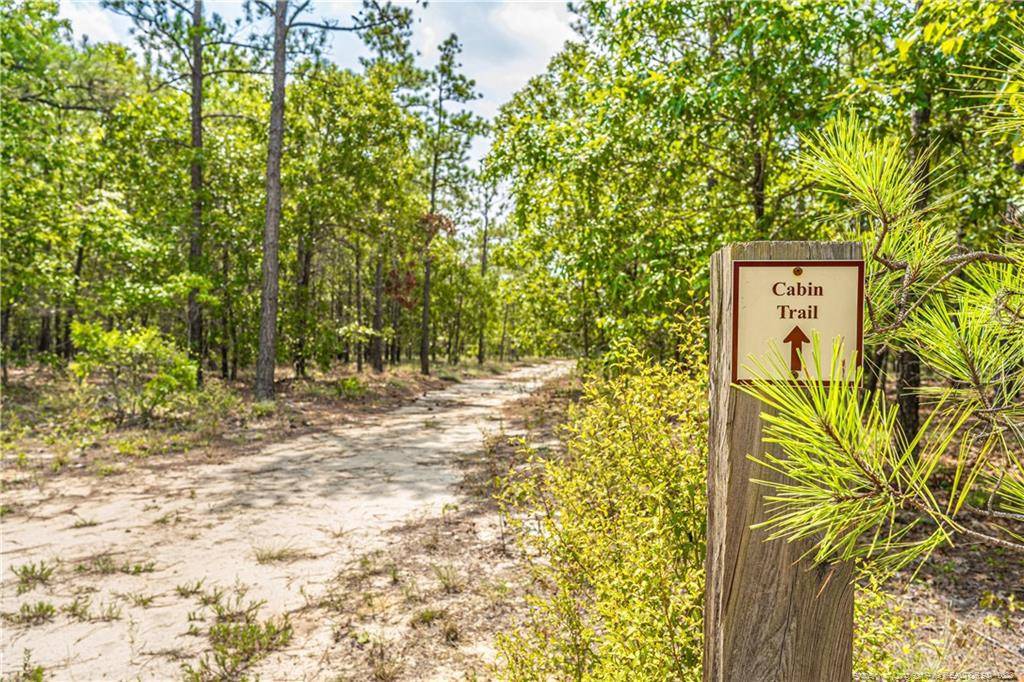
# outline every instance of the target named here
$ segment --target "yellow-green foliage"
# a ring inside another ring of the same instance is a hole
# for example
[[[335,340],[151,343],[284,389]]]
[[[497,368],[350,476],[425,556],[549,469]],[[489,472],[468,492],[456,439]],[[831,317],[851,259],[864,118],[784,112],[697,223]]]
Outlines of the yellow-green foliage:
[[[854,634],[854,671],[858,679],[871,680],[912,679],[915,674],[940,675],[948,671],[948,664],[941,641],[920,639],[914,633],[923,632],[930,620],[905,614],[902,601],[886,592],[877,578],[867,573],[861,573],[855,595]]]
[[[104,330],[100,325],[75,322],[72,326],[72,338],[79,354],[69,368],[83,383],[95,391],[103,404],[107,405],[118,422],[140,419],[147,422],[158,409],[166,407],[177,395],[190,393],[196,389],[196,368],[194,363],[169,339],[153,328],[141,328],[124,331],[118,329]]]
[[[506,680],[697,680],[701,676],[706,500],[705,482],[708,414],[706,367],[702,357],[687,360],[688,367],[651,365],[629,351],[617,362],[613,378],[590,377],[580,403],[570,412],[565,456],[547,459],[530,452],[529,467],[508,481],[502,493],[511,525],[516,527],[539,587],[524,623],[499,638],[501,674]],[[884,675],[921,668],[922,650],[913,640],[913,626],[873,578],[864,575],[858,588],[854,646],[858,672]]]
[[[705,485],[707,410],[705,366],[698,361],[690,372],[678,367],[653,366],[631,355],[618,368],[622,373],[610,379],[588,382],[581,405],[570,413],[566,457],[546,460],[532,455],[530,472],[508,484],[504,496],[528,550],[543,555],[532,565],[541,585],[550,586],[549,593],[534,599],[529,623],[499,641],[507,679],[529,680],[549,677],[579,679],[697,679],[701,654],[701,614],[706,506]]]

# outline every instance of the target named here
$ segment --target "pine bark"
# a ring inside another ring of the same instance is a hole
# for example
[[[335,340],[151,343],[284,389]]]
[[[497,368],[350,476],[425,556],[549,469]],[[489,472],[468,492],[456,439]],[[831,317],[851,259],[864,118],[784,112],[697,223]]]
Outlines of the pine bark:
[[[190,274],[197,275],[201,269],[203,230],[202,214],[203,172],[202,162],[203,140],[202,117],[203,103],[203,0],[194,0],[192,16],[191,55],[191,146],[192,156],[190,165],[191,187],[191,229],[189,234],[188,261]],[[203,379],[204,332],[202,312],[196,287],[192,286],[188,292],[187,313],[190,357],[196,362],[197,383],[201,386]]]
[[[379,374],[384,371],[383,340],[382,336],[383,326],[383,254],[382,249],[378,249],[375,266],[373,294],[374,298],[374,305],[372,322],[373,332],[370,349],[372,369]]]
[[[266,181],[266,208],[263,247],[260,325],[259,330],[259,347],[255,383],[255,394],[258,400],[274,399],[274,375],[276,360],[276,334],[279,282],[279,235],[281,215],[281,164],[284,130],[286,60],[287,0],[277,0],[275,4],[272,91]]]
[[[485,335],[488,316],[488,303],[485,297],[482,297],[480,315],[477,345],[477,359],[478,365],[483,365],[485,358]],[[482,285],[486,288],[486,279],[488,264],[489,211],[489,201],[485,208],[482,238],[480,268]]]

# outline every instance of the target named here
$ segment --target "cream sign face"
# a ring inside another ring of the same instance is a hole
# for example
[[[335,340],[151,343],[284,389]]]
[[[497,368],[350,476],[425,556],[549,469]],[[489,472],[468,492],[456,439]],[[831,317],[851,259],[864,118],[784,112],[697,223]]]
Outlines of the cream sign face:
[[[832,361],[833,342],[837,337],[842,338],[844,361],[851,368],[861,361],[863,321],[863,261],[734,261],[733,266],[733,325],[732,382],[744,383],[756,378],[766,378],[782,381],[814,381],[827,380]],[[825,377],[819,377],[813,364],[811,339],[816,332],[820,338],[821,370]],[[770,361],[773,349],[780,354],[789,371]],[[770,372],[769,377],[760,377],[753,370],[756,361]]]

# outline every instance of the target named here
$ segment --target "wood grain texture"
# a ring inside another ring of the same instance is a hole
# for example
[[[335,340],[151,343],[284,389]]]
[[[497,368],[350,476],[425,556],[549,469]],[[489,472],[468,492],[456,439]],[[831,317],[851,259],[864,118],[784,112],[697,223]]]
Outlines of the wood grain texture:
[[[751,461],[747,455],[759,456],[769,447],[762,443],[761,402],[730,386],[732,334],[732,262],[738,260],[845,260],[862,258],[860,243],[794,242],[753,242],[722,247],[711,259],[710,362],[711,419],[709,429],[708,507],[703,679],[707,682],[827,682],[852,679],[852,639],[853,607],[852,566],[845,564],[822,566],[800,558],[810,546],[809,542],[766,541],[767,533],[750,527],[764,519],[763,496],[768,488],[751,483],[751,479],[781,480],[781,475]]]

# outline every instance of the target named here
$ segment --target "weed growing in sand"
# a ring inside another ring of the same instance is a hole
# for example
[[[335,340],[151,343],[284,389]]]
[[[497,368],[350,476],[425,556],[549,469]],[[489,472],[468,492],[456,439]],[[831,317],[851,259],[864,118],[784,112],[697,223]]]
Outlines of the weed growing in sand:
[[[176,512],[168,512],[155,520],[153,524],[160,525],[168,525],[172,523],[178,523],[180,520],[180,512],[174,511]]]
[[[94,573],[102,575],[109,575],[117,572],[118,566],[111,556],[107,554],[103,554],[90,559],[77,565],[75,571],[79,573]]]
[[[135,563],[127,562],[122,565],[120,570],[123,573],[131,575],[136,575],[144,573],[149,573],[155,571],[155,562],[151,561]]]
[[[119,565],[109,554],[103,554],[91,558],[77,565],[74,570],[79,573],[92,573],[102,575],[109,575],[119,572],[130,575],[137,575],[155,571],[155,562],[151,561],[143,562],[135,562],[127,561]]]
[[[95,473],[98,477],[103,478],[123,473],[124,469],[116,464],[104,462],[97,462],[93,468]]]
[[[440,535],[439,531],[435,526],[430,535],[424,542],[424,547],[427,552],[432,553],[438,549],[440,542]]]
[[[273,651],[288,645],[293,635],[293,629],[287,614],[278,619],[258,621],[258,612],[263,602],[252,602],[233,611],[228,619],[220,620],[230,608],[224,607],[224,613],[217,613],[218,622],[211,625],[207,635],[211,648],[194,665],[183,665],[184,678],[191,682],[210,682],[214,680],[241,679],[248,668]],[[244,591],[236,597],[241,600]]]
[[[463,589],[464,583],[456,568],[450,565],[434,566],[433,571],[440,585],[445,593],[450,594],[455,594],[459,592]]]
[[[416,612],[410,621],[410,625],[415,628],[418,627],[430,626],[435,622],[443,618],[447,615],[447,610],[438,608],[428,607]]]
[[[254,552],[257,563],[264,564],[295,561],[309,556],[309,553],[303,550],[289,546],[272,547],[268,546],[262,547],[255,547]]]
[[[134,606],[144,608],[150,606],[154,599],[154,595],[146,595],[140,592],[136,593],[130,593],[119,596],[128,601]]]
[[[404,600],[408,603],[414,603],[423,601],[423,597],[419,590],[418,584],[414,576],[409,578],[401,587]]]
[[[377,575],[381,574],[384,569],[381,564],[383,557],[383,551],[377,550],[363,555],[359,559],[358,571],[356,578],[360,580]]]
[[[50,602],[39,601],[34,603],[24,603],[17,612],[5,614],[5,619],[17,625],[37,625],[52,621],[56,614],[56,609]]]
[[[259,420],[273,415],[276,411],[277,407],[275,402],[271,400],[252,403],[251,408],[250,407],[251,416],[255,419]]]
[[[33,664],[31,657],[31,650],[25,649],[23,653],[22,665],[20,669],[13,672],[13,674],[7,679],[11,682],[42,682],[45,678],[45,668],[41,665]]]
[[[458,512],[459,508],[458,504],[450,503],[445,503],[442,507],[441,512],[442,520],[446,525],[452,522],[454,514]]]
[[[445,620],[442,630],[442,638],[445,644],[451,646],[455,646],[458,642],[460,638],[460,631],[457,624],[450,620]]]
[[[44,560],[37,563],[32,562],[11,568],[18,578],[17,593],[22,594],[33,589],[38,585],[48,585],[55,569],[53,565],[48,565]]]
[[[120,619],[122,614],[122,606],[113,602],[109,602],[105,604],[100,605],[94,617],[95,620],[106,622],[115,621]]]
[[[246,589],[238,589],[233,596],[212,605],[212,609],[216,623],[241,623],[254,622],[265,601],[245,601]]]
[[[205,580],[198,580],[191,583],[185,583],[177,585],[175,588],[176,593],[183,598],[189,598],[201,592]]]
[[[220,604],[225,593],[224,587],[215,587],[210,590],[202,592],[199,596],[199,601],[202,606],[211,607]]]
[[[78,517],[72,525],[72,529],[77,529],[93,527],[99,525],[99,522],[94,520]]]
[[[403,670],[403,664],[400,658],[392,651],[388,642],[376,639],[371,642],[368,652],[368,656],[372,678],[378,682],[390,682],[397,679]]]
[[[91,600],[80,595],[75,597],[73,601],[61,607],[61,612],[73,619],[80,622],[88,622],[91,618]]]

